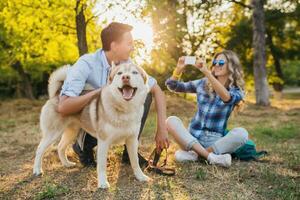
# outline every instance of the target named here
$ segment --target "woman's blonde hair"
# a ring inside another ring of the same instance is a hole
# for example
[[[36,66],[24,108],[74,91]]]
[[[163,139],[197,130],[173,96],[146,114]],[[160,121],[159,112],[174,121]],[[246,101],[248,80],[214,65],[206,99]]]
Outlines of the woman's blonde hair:
[[[244,91],[245,84],[243,71],[242,68],[240,61],[236,53],[230,50],[224,50],[220,52],[216,53],[213,59],[214,60],[221,54],[225,56],[228,69],[229,73],[229,77],[227,82],[225,85],[225,87],[238,87],[240,90]],[[205,87],[205,88],[209,95],[212,96],[213,96],[213,90],[214,92],[212,85],[208,80]],[[244,101],[242,99],[241,103],[238,104],[235,109],[237,111],[241,110],[242,106],[242,104]],[[215,76],[214,72],[211,73]],[[212,65],[211,68],[213,67]]]

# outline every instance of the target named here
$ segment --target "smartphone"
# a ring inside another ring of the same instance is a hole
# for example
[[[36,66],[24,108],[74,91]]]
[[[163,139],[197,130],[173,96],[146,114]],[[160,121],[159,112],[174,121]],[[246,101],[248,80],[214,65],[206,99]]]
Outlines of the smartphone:
[[[185,56],[184,64],[187,65],[195,65],[196,61],[196,56]]]

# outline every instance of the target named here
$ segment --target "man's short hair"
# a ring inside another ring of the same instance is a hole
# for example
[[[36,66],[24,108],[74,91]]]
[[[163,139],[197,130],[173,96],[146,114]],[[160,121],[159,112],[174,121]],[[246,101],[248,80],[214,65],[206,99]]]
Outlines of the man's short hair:
[[[111,43],[115,41],[118,42],[122,37],[124,33],[129,32],[133,29],[133,27],[127,24],[120,23],[116,22],[113,22],[103,29],[101,33],[102,49],[109,52]]]

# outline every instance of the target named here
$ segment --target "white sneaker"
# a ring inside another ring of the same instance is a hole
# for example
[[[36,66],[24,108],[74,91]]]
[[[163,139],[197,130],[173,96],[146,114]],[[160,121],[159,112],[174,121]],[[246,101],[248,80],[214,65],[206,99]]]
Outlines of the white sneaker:
[[[217,155],[213,153],[210,153],[208,156],[208,160],[210,164],[220,165],[221,166],[226,167],[230,167],[231,165],[231,161],[232,159],[230,154]]]
[[[196,152],[192,151],[177,150],[175,153],[175,160],[178,162],[196,161],[198,160],[198,154]]]

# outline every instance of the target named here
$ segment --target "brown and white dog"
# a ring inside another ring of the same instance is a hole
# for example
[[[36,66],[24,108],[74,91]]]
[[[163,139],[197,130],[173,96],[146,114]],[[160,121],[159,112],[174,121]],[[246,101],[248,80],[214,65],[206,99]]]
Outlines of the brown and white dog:
[[[148,181],[151,179],[143,173],[139,165],[137,152],[138,148],[138,135],[146,97],[149,90],[147,83],[148,77],[145,71],[132,63],[126,63],[116,66],[112,63],[112,71],[109,77],[109,83],[103,87],[98,97],[94,99],[78,114],[63,117],[57,112],[58,100],[58,93],[66,76],[68,65],[57,70],[50,76],[48,88],[49,92],[49,99],[45,104],[42,109],[40,117],[40,125],[42,132],[42,138],[36,152],[33,170],[34,175],[40,175],[42,172],[42,161],[43,155],[49,146],[61,137],[58,147],[59,158],[64,166],[70,167],[76,164],[69,161],[65,152],[68,145],[72,143],[77,137],[79,129],[82,128],[93,136],[97,138],[98,143],[97,150],[97,165],[98,187],[103,188],[108,188],[109,184],[107,180],[106,169],[107,156],[110,145],[118,143],[125,143],[129,154],[131,164],[135,177],[140,181]]]

